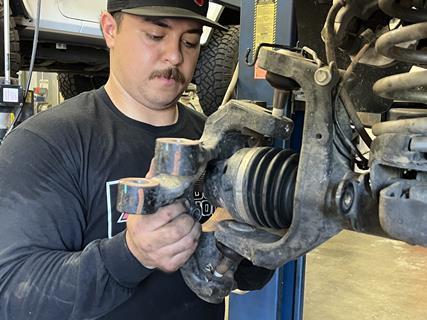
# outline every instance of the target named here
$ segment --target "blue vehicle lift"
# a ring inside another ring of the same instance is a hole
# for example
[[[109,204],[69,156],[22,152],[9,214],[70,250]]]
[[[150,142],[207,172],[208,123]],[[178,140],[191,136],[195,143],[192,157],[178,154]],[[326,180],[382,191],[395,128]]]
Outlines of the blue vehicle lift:
[[[247,49],[251,48],[253,52],[259,42],[272,42],[280,44],[295,45],[296,41],[295,32],[295,25],[293,13],[294,0],[262,0],[248,1],[244,0],[242,4],[241,11],[241,21],[240,28],[245,31],[240,34],[239,65],[239,81],[237,87],[237,98],[258,101],[265,101],[268,105],[272,105],[273,90],[266,80],[256,79],[254,67],[249,67],[244,63],[246,56]],[[229,320],[302,320],[304,292],[305,256],[288,263],[276,271],[270,282],[261,291],[254,291],[243,295],[231,294],[229,304]],[[293,138],[289,145],[297,152],[301,143],[300,137],[303,120],[301,112],[293,115],[295,126]],[[266,22],[265,14],[272,15]]]

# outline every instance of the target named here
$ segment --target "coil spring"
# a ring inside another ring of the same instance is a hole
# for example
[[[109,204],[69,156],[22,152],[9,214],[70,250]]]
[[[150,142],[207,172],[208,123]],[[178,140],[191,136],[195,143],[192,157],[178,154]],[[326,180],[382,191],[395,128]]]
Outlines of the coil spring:
[[[298,164],[298,155],[290,150],[285,150],[274,148],[265,147],[260,149],[247,167],[248,176],[251,177],[250,182],[247,186],[248,205],[252,214],[252,218],[261,226],[279,229],[290,227],[293,211],[293,203],[297,172]]]
[[[404,5],[397,0],[379,0],[378,4],[381,10],[392,17],[398,18],[407,23],[414,23],[388,32],[379,37],[376,42],[376,50],[384,56],[400,61],[410,63],[417,65],[427,65],[427,51],[404,48],[398,45],[406,42],[419,41],[427,38],[427,0],[414,0],[410,1],[410,5]],[[409,102],[422,103],[427,103],[427,71],[420,71],[394,75],[380,79],[373,85],[373,91],[378,95],[384,98]]]

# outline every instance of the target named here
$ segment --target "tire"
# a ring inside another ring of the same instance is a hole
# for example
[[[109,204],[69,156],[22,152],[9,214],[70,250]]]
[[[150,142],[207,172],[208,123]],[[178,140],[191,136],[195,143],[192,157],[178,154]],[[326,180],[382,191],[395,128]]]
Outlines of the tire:
[[[18,77],[17,73],[21,67],[21,60],[20,49],[19,36],[18,32],[15,27],[16,27],[15,22],[12,17],[10,20],[10,71],[11,77],[16,78]],[[0,6],[0,55],[1,59],[0,64],[0,76],[5,76],[4,55],[4,18],[3,3]]]
[[[207,45],[203,47],[200,56],[194,75],[193,80],[197,87],[197,92],[202,109],[205,114],[209,116],[217,110],[221,103],[226,92],[233,75],[233,73],[238,61],[239,47],[239,26],[231,26],[226,31],[215,29]]]
[[[73,97],[83,92],[92,90],[97,89],[106,83],[108,77],[102,76],[87,76],[74,74],[60,73],[58,75],[58,84],[59,90],[65,100]]]

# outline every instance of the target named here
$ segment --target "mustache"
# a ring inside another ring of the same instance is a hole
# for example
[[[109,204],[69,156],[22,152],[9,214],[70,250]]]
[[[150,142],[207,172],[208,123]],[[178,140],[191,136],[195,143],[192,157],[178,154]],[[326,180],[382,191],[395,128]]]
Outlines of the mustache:
[[[167,79],[172,79],[180,83],[184,84],[186,80],[184,75],[176,68],[167,68],[169,69],[155,71],[150,75],[149,79],[151,80],[158,77],[163,77]]]

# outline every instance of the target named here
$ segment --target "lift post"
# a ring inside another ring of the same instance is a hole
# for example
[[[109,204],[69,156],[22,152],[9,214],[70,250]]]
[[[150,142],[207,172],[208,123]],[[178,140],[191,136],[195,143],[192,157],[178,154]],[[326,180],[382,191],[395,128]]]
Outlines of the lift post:
[[[9,1],[3,1],[4,15],[4,72],[5,72],[4,76],[1,80],[0,87],[0,139],[3,139],[8,130],[8,127],[11,121],[11,114],[15,112],[17,108],[22,107],[24,103],[23,91],[21,85],[13,84],[11,78],[10,46],[10,5]]]
[[[245,30],[240,35],[239,63],[238,99],[245,99],[264,102],[268,105],[272,105],[273,89],[263,77],[262,70],[248,66],[244,63],[247,49],[251,48],[253,53],[257,45],[262,42],[272,42],[280,44],[295,45],[295,24],[293,14],[293,0],[259,0],[242,3],[241,14],[241,30]],[[254,291],[243,295],[231,294],[229,305],[229,320],[261,319],[266,320],[302,320],[304,290],[305,256],[287,264],[276,271],[268,285],[259,291]],[[294,134],[295,138],[291,143],[294,150],[298,151],[301,142],[298,134]],[[302,117],[298,115],[292,118],[295,122],[295,131],[298,132],[298,127],[302,128]]]

